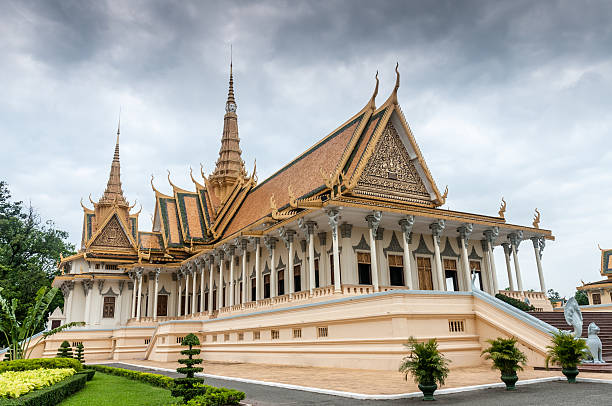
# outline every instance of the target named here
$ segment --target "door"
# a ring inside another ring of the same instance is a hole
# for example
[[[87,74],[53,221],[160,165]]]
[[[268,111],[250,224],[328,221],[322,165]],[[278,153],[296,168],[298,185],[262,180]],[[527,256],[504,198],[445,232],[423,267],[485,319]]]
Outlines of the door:
[[[392,286],[405,286],[404,279],[403,261],[403,257],[399,255],[388,255],[389,274],[390,284]]]
[[[167,316],[168,295],[158,295],[157,302],[157,316]]]
[[[459,288],[457,272],[457,263],[455,259],[450,259],[444,258],[443,262],[446,284],[446,291],[459,291]]]
[[[418,274],[419,284],[419,289],[424,290],[433,290],[432,272],[431,265],[431,259],[424,257],[417,257]]]

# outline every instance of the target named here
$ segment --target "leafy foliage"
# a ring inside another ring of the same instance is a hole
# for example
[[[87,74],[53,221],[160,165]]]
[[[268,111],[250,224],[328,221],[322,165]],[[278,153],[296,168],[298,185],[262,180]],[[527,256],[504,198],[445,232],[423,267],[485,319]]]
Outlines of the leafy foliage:
[[[12,201],[10,192],[6,182],[0,180],[0,288],[4,288],[3,296],[12,307],[13,299],[17,299],[13,311],[16,319],[23,320],[31,307],[35,304],[37,293],[42,287],[50,288],[53,277],[59,273],[56,265],[60,259],[60,254],[67,255],[74,253],[74,245],[67,243],[68,233],[57,229],[51,221],[42,221],[32,206],[26,206],[20,201]],[[58,295],[53,297],[50,308],[63,307],[63,295]],[[4,335],[0,335],[0,348],[10,344]],[[37,333],[43,329],[45,323],[41,323],[33,334]],[[42,317],[46,320],[46,314]]]
[[[559,293],[559,292],[556,291],[552,289],[549,289],[547,292],[547,296],[550,302],[553,303],[560,301],[562,299]]]
[[[61,403],[66,398],[85,387],[87,377],[83,374],[76,374],[59,382],[54,385],[33,391],[22,396],[16,399],[8,399],[0,398],[0,406],[41,406],[56,405]]]
[[[578,304],[579,305],[583,306],[584,305],[589,305],[589,301],[588,296],[584,291],[576,291],[575,296],[575,298]]]
[[[38,358],[34,359],[21,359],[12,361],[0,362],[0,373],[7,371],[23,371],[44,368],[48,369],[63,368],[71,368],[78,372],[82,370],[83,368],[80,362],[72,358]]]
[[[72,369],[62,368],[60,369],[40,369],[24,371],[8,371],[0,374],[0,397],[11,398],[17,398],[24,394],[37,389],[52,385],[70,376],[74,375],[76,371]]]
[[[449,371],[448,364],[450,361],[439,352],[437,341],[432,339],[425,343],[420,343],[410,336],[408,343],[404,345],[410,350],[410,354],[403,359],[398,371],[405,373],[407,378],[408,373],[412,374],[415,382],[418,384],[430,385],[435,384],[443,385],[448,375]]]
[[[204,388],[205,393],[197,396],[186,402],[184,405],[193,406],[214,406],[237,405],[245,398],[245,393],[237,390],[224,388],[219,388],[201,384],[197,387]]]
[[[531,311],[535,310],[535,307],[519,300],[510,297],[499,293],[495,295],[496,298],[505,302],[519,309],[528,312],[526,311]]]
[[[166,389],[170,389],[174,387],[174,379],[163,375],[135,371],[119,368],[110,367],[101,365],[88,365],[87,368],[104,373],[127,378],[132,380],[139,381],[155,386]]]
[[[76,349],[74,357],[76,359],[80,362],[83,363],[84,361],[84,347],[82,343],[79,343],[76,347]]]
[[[552,345],[547,346],[547,355],[545,360],[547,369],[549,367],[549,363],[558,364],[565,369],[574,369],[586,356],[585,352],[587,348],[585,340],[579,338],[575,338],[571,332],[560,331],[553,333],[552,341]]]
[[[72,349],[68,341],[63,341],[58,349],[56,357],[59,358],[73,358]]]
[[[28,309],[23,320],[17,316],[18,299],[12,299],[10,303],[2,294],[0,294],[0,331],[5,341],[9,346],[10,359],[28,358],[30,352],[29,349],[33,339],[35,340],[34,334],[41,329],[48,310],[54,298],[58,292],[58,288],[51,288],[43,287],[37,292],[33,303]],[[71,322],[63,325],[55,329],[45,333],[37,339],[41,340],[53,334],[71,327],[84,324],[81,322]]]
[[[485,359],[493,361],[492,369],[497,369],[501,371],[502,375],[512,375],[518,371],[522,371],[524,366],[526,365],[527,358],[525,354],[518,349],[516,345],[517,341],[514,337],[506,339],[500,337],[494,340],[486,340],[492,346],[482,351],[482,355],[485,355]]]
[[[182,397],[184,402],[187,402],[196,396],[206,393],[205,390],[202,386],[204,380],[201,378],[196,378],[194,374],[198,372],[202,372],[204,368],[198,367],[194,367],[194,365],[202,363],[202,359],[192,357],[200,354],[200,349],[193,348],[193,346],[199,346],[200,342],[196,335],[189,333],[183,340],[181,345],[190,347],[188,349],[180,351],[182,355],[187,355],[188,358],[179,359],[178,362],[187,366],[177,368],[177,373],[186,374],[186,378],[179,378],[175,379],[175,386],[172,390],[172,396],[177,397]]]

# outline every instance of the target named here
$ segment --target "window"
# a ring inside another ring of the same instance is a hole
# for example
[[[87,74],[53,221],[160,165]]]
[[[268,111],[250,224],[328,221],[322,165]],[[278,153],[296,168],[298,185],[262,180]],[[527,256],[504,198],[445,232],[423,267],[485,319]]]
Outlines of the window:
[[[424,290],[433,290],[432,272],[431,263],[431,259],[426,257],[417,257],[417,264],[419,283],[419,289]]]
[[[256,280],[255,278],[251,278],[251,301],[256,301],[257,297],[256,290]]]
[[[98,263],[95,264],[95,269],[100,269],[100,264]]]
[[[212,342],[217,342],[217,335],[212,335]]]
[[[330,265],[330,272],[331,278],[330,276],[331,285],[334,285],[335,281],[334,270],[334,266],[333,253],[329,255]]]
[[[224,341],[226,341],[226,342],[230,340],[230,335],[228,334],[224,334]]]
[[[243,341],[244,339],[244,334],[245,333],[241,332],[239,333],[238,334],[238,341]]]
[[[314,263],[315,273],[315,286],[316,288],[320,287],[320,279],[319,274],[320,276],[319,269],[319,259],[315,259]]]
[[[260,331],[254,331],[253,334],[253,340],[260,340]]]
[[[146,338],[145,340],[144,338],[144,343],[145,345],[149,345],[151,341],[151,338]]]
[[[302,332],[300,328],[294,328],[293,331],[293,338],[301,338],[302,336]]]
[[[118,265],[114,264],[108,264],[105,266],[106,270],[118,270]]]
[[[270,296],[270,274],[266,274],[268,275],[264,275],[264,298],[269,298]]]
[[[446,289],[450,291],[459,291],[458,279],[457,274],[457,261],[454,259],[450,259],[446,258],[442,260],[445,274],[446,284]]]
[[[302,290],[301,287],[301,265],[295,265],[294,268],[294,288],[295,292],[298,292]]]
[[[83,345],[83,342],[81,341],[74,341],[76,342],[72,342],[72,347],[77,347],[79,345]]]
[[[464,332],[465,330],[464,321],[462,320],[449,320],[449,332],[453,333],[456,332]]]
[[[176,337],[176,342],[177,344],[181,344],[184,338],[185,337]]]
[[[602,304],[601,303],[601,295],[598,293],[593,293],[592,296],[592,300],[594,305]]]
[[[279,330],[271,330],[271,339],[276,340],[274,339],[279,339],[280,335],[280,334]]]
[[[317,337],[319,338],[323,338],[328,337],[328,327],[318,327],[317,330]]]
[[[361,285],[369,285],[372,283],[371,278],[371,260],[370,253],[361,252],[357,252],[358,271],[359,283]]]
[[[103,306],[103,318],[114,318],[115,302],[115,297],[113,296],[106,296],[104,297]]]
[[[404,278],[403,265],[403,256],[397,255],[388,255],[389,273],[390,281],[390,285],[395,286],[405,286]]]
[[[285,294],[284,285],[284,270],[279,270],[277,276],[278,279],[277,284],[277,292],[279,296],[283,295]]]
[[[61,320],[52,320],[51,327],[51,329],[54,329],[60,327],[61,324]]]
[[[469,261],[470,271],[470,284],[474,273],[476,276],[476,278],[474,282],[476,286],[479,286],[480,290],[483,290],[483,285],[480,261]]]

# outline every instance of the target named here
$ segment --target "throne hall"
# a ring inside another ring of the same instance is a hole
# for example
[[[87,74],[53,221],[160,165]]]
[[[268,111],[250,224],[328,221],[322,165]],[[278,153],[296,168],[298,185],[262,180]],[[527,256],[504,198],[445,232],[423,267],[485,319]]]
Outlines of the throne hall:
[[[378,78],[372,96],[358,112],[265,180],[258,180],[255,167],[248,171],[241,156],[237,109],[231,65],[219,155],[213,173],[190,173],[193,184],[185,188],[174,185],[168,172],[168,186],[162,188],[158,179],[151,178],[154,212],[152,230],[139,230],[139,214],[125,197],[120,179],[119,128],[106,190],[98,200],[83,205],[82,245],[78,253],[60,261],[61,273],[52,284],[62,290],[66,304],[51,315],[52,325],[83,320],[87,325],[57,334],[35,346],[34,356],[53,356],[62,340],[83,342],[88,359],[173,361],[179,358],[180,342],[187,333],[196,333],[202,341],[203,356],[206,360],[397,370],[407,338],[436,338],[454,366],[480,365],[480,353],[487,339],[515,335],[532,364],[541,364],[552,327],[494,297],[497,292],[550,311],[541,259],[546,240],[555,240],[550,231],[539,227],[539,213],[531,226],[507,223],[504,200],[496,216],[443,209],[449,188],[440,191],[398,103],[400,76],[396,66],[395,88],[384,102],[377,106]],[[526,291],[518,255],[519,248],[534,254],[539,278],[539,291]],[[506,268],[497,270],[493,255],[495,249],[503,250]],[[507,274],[509,290],[498,284],[498,271]]]

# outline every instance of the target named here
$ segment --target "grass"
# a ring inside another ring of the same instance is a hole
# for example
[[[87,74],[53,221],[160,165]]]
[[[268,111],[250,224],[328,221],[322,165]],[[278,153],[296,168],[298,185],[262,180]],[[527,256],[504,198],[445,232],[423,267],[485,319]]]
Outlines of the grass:
[[[91,381],[87,382],[86,387],[82,390],[63,401],[59,406],[89,406],[120,405],[124,406],[139,405],[166,405],[171,404],[177,400],[171,396],[169,390],[164,389],[152,386],[148,384],[132,380],[122,377],[97,372]]]

